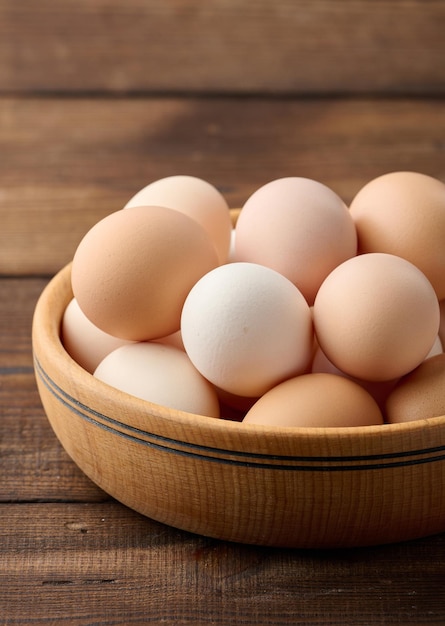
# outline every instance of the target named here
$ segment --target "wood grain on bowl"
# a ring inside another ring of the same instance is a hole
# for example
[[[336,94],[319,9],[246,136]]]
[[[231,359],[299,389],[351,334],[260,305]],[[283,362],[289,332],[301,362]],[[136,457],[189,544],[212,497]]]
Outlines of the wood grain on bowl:
[[[33,329],[34,363],[40,395],[51,425],[66,451],[91,480],[119,501],[153,519],[191,532],[226,540],[272,546],[311,547],[363,546],[405,540],[443,531],[445,519],[445,416],[408,424],[324,429],[255,427],[244,424],[194,415],[148,403],[123,393],[97,380],[75,363],[64,350],[59,335],[61,315],[72,296],[69,264],[47,286],[36,307]]]

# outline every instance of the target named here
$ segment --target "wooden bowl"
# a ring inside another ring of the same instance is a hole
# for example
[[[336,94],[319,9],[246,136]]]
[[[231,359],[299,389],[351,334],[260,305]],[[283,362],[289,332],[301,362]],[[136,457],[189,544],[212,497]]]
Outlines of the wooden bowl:
[[[445,531],[445,416],[404,424],[349,428],[276,428],[256,426],[190,414],[146,402],[119,391],[94,378],[71,359],[59,339],[63,313],[72,295],[68,265],[45,288],[36,307],[33,324],[33,344],[36,378],[43,405],[54,431],[67,452],[88,477],[113,497],[144,515],[172,526],[219,539],[264,545],[306,548],[361,546],[406,540]]]

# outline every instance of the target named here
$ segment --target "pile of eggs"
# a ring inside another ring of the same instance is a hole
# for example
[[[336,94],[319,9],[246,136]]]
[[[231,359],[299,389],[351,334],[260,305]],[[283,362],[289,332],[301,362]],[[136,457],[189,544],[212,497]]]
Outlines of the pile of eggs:
[[[191,176],[172,176],[153,182],[141,190],[121,209],[103,218],[86,233],[74,254],[71,272],[73,297],[64,314],[61,333],[65,349],[78,364],[103,382],[147,401],[187,412],[263,425],[317,427],[370,425],[413,420],[445,414],[445,358],[441,338],[441,306],[445,299],[445,183],[416,172],[393,172],[372,180],[359,191],[348,208],[336,193],[318,181],[299,177],[278,178],[257,189],[245,202],[233,227],[229,208],[222,194],[208,182]]]

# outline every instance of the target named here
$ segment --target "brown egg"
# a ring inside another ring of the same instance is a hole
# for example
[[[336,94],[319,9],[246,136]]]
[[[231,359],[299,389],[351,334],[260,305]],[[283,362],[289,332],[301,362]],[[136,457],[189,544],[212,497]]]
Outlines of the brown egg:
[[[299,427],[334,427],[379,425],[383,423],[382,413],[374,399],[361,386],[346,378],[332,374],[318,373],[298,376],[284,382],[275,387],[262,396],[247,413],[243,421],[247,424],[259,424],[272,426]]]
[[[328,359],[318,346],[312,364],[312,373],[329,373],[348,378],[352,380],[364,388],[374,399],[382,411],[384,408],[386,399],[398,381],[398,379],[386,381],[367,381],[352,377],[339,369],[332,363]]]
[[[388,398],[386,404],[386,420],[392,423],[407,422],[445,415],[445,354],[440,354],[426,360],[413,371],[400,380]]]
[[[146,205],[165,206],[182,212],[200,223],[215,246],[221,264],[227,261],[229,252],[232,227],[228,205],[222,194],[210,183],[197,177],[182,175],[176,175],[160,179],[152,182],[135,194],[127,203],[125,208]]]
[[[410,262],[397,256],[383,253],[368,253],[349,259],[333,270],[320,287],[314,305],[314,323],[318,342],[323,352],[337,368],[353,377],[363,380],[380,381],[395,379],[410,372],[427,356],[437,337],[440,318],[439,305],[434,289],[423,273]]]
[[[127,208],[108,215],[94,226],[81,241],[75,253],[72,266],[72,285],[74,294],[81,309],[91,322],[105,332],[120,338],[140,341],[163,337],[179,330],[181,310],[187,294],[198,279],[218,265],[218,258],[214,247],[205,231],[195,220],[180,212],[169,208],[152,206]]]
[[[428,278],[436,291],[439,300],[445,297],[445,184],[434,178],[417,172],[392,172],[372,180],[359,191],[351,203],[350,212],[357,228],[359,253],[374,252],[385,252],[400,256],[408,260],[418,267]]]

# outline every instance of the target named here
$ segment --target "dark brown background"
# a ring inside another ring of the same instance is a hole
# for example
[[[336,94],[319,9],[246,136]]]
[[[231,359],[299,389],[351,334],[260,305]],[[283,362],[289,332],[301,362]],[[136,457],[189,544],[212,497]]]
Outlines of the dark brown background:
[[[156,178],[181,173],[199,176],[219,187],[232,206],[240,206],[254,189],[273,178],[290,175],[308,176],[329,185],[348,202],[362,185],[379,174],[398,169],[417,170],[445,181],[445,4],[439,0],[330,0],[310,2],[286,0],[126,0],[0,0],[0,624],[189,624],[416,625],[445,623],[445,535],[390,546],[346,551],[292,551],[235,545],[191,535],[145,519],[115,502],[88,481],[65,454],[48,425],[37,394],[32,367],[30,329],[33,307],[47,280],[70,259],[82,235],[97,219],[119,208],[140,188]]]

